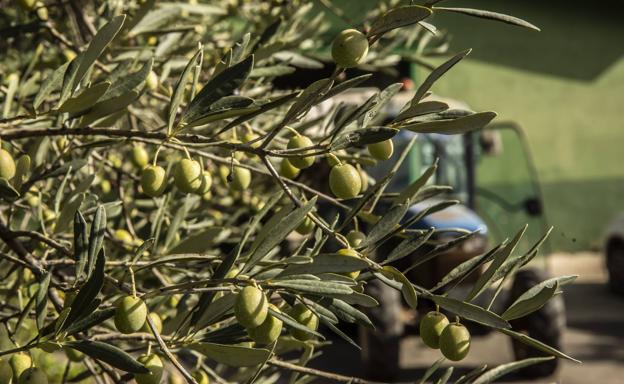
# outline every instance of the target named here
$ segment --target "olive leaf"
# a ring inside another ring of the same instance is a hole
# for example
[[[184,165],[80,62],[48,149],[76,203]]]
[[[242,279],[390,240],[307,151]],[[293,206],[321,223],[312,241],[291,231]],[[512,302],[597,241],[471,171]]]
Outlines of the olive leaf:
[[[497,115],[495,112],[481,112],[453,119],[422,122],[410,123],[400,126],[399,128],[418,133],[434,133],[448,135],[465,133],[480,129],[490,123]]]
[[[415,290],[413,286],[406,276],[395,268],[391,266],[385,265],[379,272],[384,276],[389,279],[393,280],[397,282],[401,285],[400,289],[402,293],[403,297],[409,306],[413,309],[417,309],[417,295]]]
[[[428,298],[432,300],[442,308],[461,317],[493,328],[500,329],[503,331],[510,327],[509,323],[498,315],[481,307],[477,306],[473,304],[452,298],[443,296],[434,295]]]
[[[374,244],[398,228],[399,224],[409,209],[409,204],[401,203],[403,204],[397,204],[391,207],[371,229],[368,234],[361,247],[366,247]]]
[[[67,62],[62,65],[56,69],[48,76],[45,79],[42,83],[38,92],[33,102],[33,107],[36,111],[49,95],[55,90],[61,86],[64,76],[69,66],[70,62]]]
[[[125,15],[119,15],[114,17],[98,31],[89,44],[87,48],[80,56],[80,61],[72,82],[72,90],[76,89],[78,85],[83,79],[87,72],[93,65],[106,48],[113,40],[122,27],[126,17]]]
[[[427,77],[424,82],[420,85],[411,101],[410,105],[413,106],[417,105],[435,82],[456,64],[468,55],[471,51],[471,49],[468,49],[457,54],[433,70]]]
[[[376,143],[390,139],[398,133],[397,129],[382,127],[369,127],[347,132],[340,135],[330,144],[330,150],[334,151],[336,150]]]
[[[372,23],[370,30],[367,35],[371,36],[380,35],[397,28],[399,28],[420,22],[428,17],[432,14],[432,10],[428,8],[416,5],[411,5],[409,6],[405,6],[393,8],[382,15]]]
[[[489,285],[492,282],[496,272],[509,257],[527,229],[527,225],[525,225],[515,236],[499,253],[497,253],[489,267],[481,275],[466,298],[466,301],[471,301],[478,297]]]
[[[99,205],[96,211],[91,225],[88,243],[87,263],[86,267],[87,271],[87,276],[89,279],[96,264],[96,256],[99,257],[100,252],[102,249],[106,228],[107,217],[105,208],[103,205]]]
[[[372,77],[372,74],[364,74],[344,81],[335,85],[328,91],[322,96],[319,102],[321,102],[339,94],[349,89],[356,87]]]
[[[552,278],[544,281],[532,287],[525,292],[514,301],[501,316],[508,321],[523,317],[541,308],[550,299],[557,294],[561,285],[568,284],[574,281],[577,276],[572,275]]]
[[[302,91],[284,117],[282,124],[285,125],[291,122],[307,112],[313,105],[320,101],[322,97],[331,87],[333,83],[333,79],[326,78],[315,81]]]
[[[493,382],[499,378],[507,374],[529,366],[545,362],[553,359],[555,357],[535,357],[533,358],[529,358],[517,361],[511,363],[503,364],[488,371],[479,376],[474,380],[473,384],[485,384]]]
[[[65,101],[59,108],[59,112],[74,114],[89,109],[106,93],[112,83],[104,81],[106,82],[101,82],[84,89],[81,93],[76,96]]]
[[[36,294],[35,308],[36,310],[36,320],[37,328],[41,330],[44,326],[44,322],[47,314],[47,306],[48,302],[47,298],[48,288],[50,283],[51,277],[50,271],[47,271],[43,276]]]
[[[271,354],[270,350],[259,348],[250,348],[241,346],[212,343],[202,342],[204,343],[194,343],[189,345],[188,348],[196,351],[208,358],[222,364],[235,367],[248,367],[263,363]]]
[[[70,306],[71,309],[64,322],[62,329],[65,329],[73,324],[77,320],[86,316],[96,309],[93,305],[104,284],[104,276],[105,258],[104,251],[101,249],[98,254],[96,264],[92,274],[78,292],[75,297]]]
[[[252,246],[253,251],[243,269],[243,272],[249,271],[253,266],[263,258],[276,246],[283,241],[284,238],[296,228],[297,228],[307,215],[315,206],[317,198],[316,196],[302,206],[285,215],[274,227],[264,227],[270,230],[271,235],[267,237],[263,238],[258,237]]]
[[[202,49],[200,48],[189,61],[185,67],[183,71],[175,85],[169,106],[168,111],[168,130],[171,130],[173,127],[178,108],[182,102],[188,80],[189,75],[191,71],[198,61],[202,53]]]
[[[434,8],[435,11],[443,11],[459,13],[471,16],[487,19],[498,21],[509,24],[518,26],[537,31],[540,31],[540,28],[526,21],[516,17],[508,15],[484,10],[465,8],[437,7]]]
[[[133,73],[125,75],[118,80],[114,82],[101,99],[103,101],[115,98],[128,93],[128,92],[133,91],[145,83],[147,77],[152,69],[153,63],[153,58],[145,62],[140,69]]]
[[[20,197],[20,193],[4,178],[0,178],[0,197],[5,200],[9,201],[13,201],[19,198]]]
[[[54,229],[54,233],[61,233],[66,230],[70,222],[80,207],[85,198],[85,194],[80,194],[75,196],[64,204],[61,210]]]
[[[72,335],[81,332],[85,331],[113,317],[116,308],[112,307],[104,309],[95,311],[86,316],[83,317],[67,327],[66,331],[68,335]]]
[[[150,372],[145,366],[137,361],[124,351],[112,345],[103,342],[86,340],[81,340],[79,341],[67,341],[63,342],[63,345],[81,352],[97,360],[99,360],[124,371],[137,374],[142,374]]]
[[[191,123],[202,118],[210,111],[213,104],[220,99],[233,93],[245,80],[249,75],[253,67],[254,60],[252,54],[244,60],[224,70],[218,74],[206,84],[189,104],[186,110],[182,115],[181,120],[184,123]]]
[[[334,294],[349,294],[354,291],[348,286],[343,284],[331,282],[307,280],[302,279],[294,280],[274,280],[269,283],[270,287],[279,288],[284,288],[304,293],[330,296]]]
[[[522,343],[545,353],[549,355],[569,360],[577,363],[581,363],[581,361],[577,360],[554,348],[550,346],[523,333],[514,331],[510,329],[497,329],[502,333],[509,336],[518,341]]]
[[[281,320],[285,324],[290,327],[311,335],[324,339],[324,336],[320,333],[307,327],[303,325],[286,313],[269,308],[269,313],[273,316]]]
[[[339,273],[347,273],[361,270],[368,267],[368,263],[363,259],[355,257],[351,257],[335,254],[319,254],[313,258],[311,263],[307,264],[290,265],[277,275],[277,278],[291,275],[295,275],[305,273],[316,275],[328,272]]]
[[[380,264],[384,265],[401,259],[413,253],[423,246],[429,239],[435,231],[433,228],[423,233],[417,233],[410,237],[402,241],[395,247],[392,250],[385,260]]]

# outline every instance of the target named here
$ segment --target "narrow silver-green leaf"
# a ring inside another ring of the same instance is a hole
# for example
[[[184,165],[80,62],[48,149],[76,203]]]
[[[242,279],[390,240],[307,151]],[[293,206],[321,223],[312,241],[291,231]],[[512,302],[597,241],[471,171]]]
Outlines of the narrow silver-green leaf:
[[[74,217],[74,248],[73,253],[75,262],[75,275],[76,279],[80,279],[84,273],[84,271],[88,257],[88,242],[87,223],[80,211],[77,210]]]
[[[46,97],[53,91],[57,89],[61,86],[65,73],[70,63],[71,62],[67,62],[62,65],[56,69],[48,76],[45,79],[41,85],[40,89],[36,96],[33,102],[33,107],[36,111],[41,104],[45,101]]]
[[[254,60],[252,55],[242,61],[225,69],[214,77],[206,84],[189,104],[181,119],[182,122],[190,123],[201,118],[210,112],[213,104],[224,97],[232,95],[235,90],[242,84],[249,75],[253,67]]]
[[[36,294],[36,307],[35,305],[36,313],[36,320],[37,328],[41,330],[44,326],[44,322],[47,314],[47,297],[48,289],[50,282],[51,278],[51,274],[48,270],[44,275],[40,283],[40,285]]]
[[[203,52],[200,48],[195,54],[189,61],[185,67],[176,84],[171,99],[168,111],[168,128],[170,131],[173,127],[178,108],[182,102],[184,96],[185,90],[188,80],[189,75],[196,64],[200,55]]]
[[[285,239],[287,235],[297,228],[307,215],[315,206],[317,198],[316,196],[301,207],[299,207],[283,217],[279,222],[275,223],[275,226],[269,228],[265,227],[270,232],[270,236],[265,237],[254,246],[252,246],[253,252],[244,267],[243,272],[249,271],[254,265],[268,254],[271,250]]]
[[[439,66],[430,73],[425,80],[419,87],[416,92],[416,93],[411,102],[412,107],[413,106],[420,102],[423,97],[435,82],[456,64],[469,54],[472,51],[469,49],[459,53]]]
[[[95,266],[96,257],[102,248],[106,229],[107,216],[104,206],[100,205],[96,211],[91,225],[88,243],[87,273],[87,277],[90,277]]]
[[[507,374],[523,368],[529,367],[529,366],[545,362],[553,359],[554,357],[548,356],[550,357],[541,357],[529,358],[517,361],[511,363],[503,364],[484,373],[480,376],[476,378],[473,384],[484,384],[491,383]]]
[[[479,306],[448,297],[442,296],[434,295],[429,298],[441,307],[461,317],[493,328],[502,329],[510,328],[509,323],[498,315]]]
[[[121,77],[113,82],[111,86],[102,98],[102,101],[108,100],[120,96],[136,89],[145,83],[147,77],[152,69],[153,63],[153,58],[145,62],[139,70]]]
[[[333,83],[333,79],[325,78],[316,81],[305,88],[290,108],[283,119],[283,124],[287,124],[291,122],[307,112],[312,106],[316,104],[331,87]]]
[[[195,343],[188,346],[189,348],[198,352],[206,357],[219,363],[234,367],[245,367],[254,366],[258,364],[262,364],[271,354],[270,350],[259,348],[251,348],[234,345],[228,345],[203,342],[205,343]]]
[[[466,298],[466,301],[472,301],[482,293],[493,281],[496,272],[509,257],[527,229],[527,225],[525,225],[505,247],[494,258],[491,264],[479,278]]]
[[[285,288],[291,290],[318,295],[347,294],[354,292],[349,286],[343,284],[330,282],[309,280],[305,280],[275,280],[270,283],[270,287],[281,288]]]
[[[95,105],[100,98],[104,95],[112,83],[106,81],[104,82],[98,83],[84,89],[81,93],[74,97],[70,98],[59,107],[59,111],[65,113],[77,113],[88,109]]]
[[[435,7],[434,10],[437,11],[443,11],[459,13],[471,16],[487,19],[498,21],[509,24],[522,27],[540,32],[540,28],[522,19],[512,16],[495,12],[484,10],[465,8],[436,7]]]
[[[347,273],[357,271],[359,271],[368,267],[368,263],[363,258],[345,256],[336,254],[321,254],[314,257],[312,263],[306,264],[290,265],[280,273],[277,277],[301,274],[306,273],[316,275],[323,273],[333,272],[334,273]]]
[[[124,22],[126,15],[120,15],[114,17],[96,33],[88,47],[81,56],[81,59],[72,83],[72,90],[77,88],[78,84],[82,81],[87,72],[96,61],[109,44],[115,37],[121,28]]]
[[[514,301],[501,316],[508,321],[511,320],[523,317],[539,309],[558,292],[560,286],[566,284],[573,282],[577,276],[571,275],[552,278],[544,281],[530,288]]]
[[[114,367],[127,372],[138,374],[151,372],[146,367],[137,361],[131,356],[122,350],[110,344],[97,341],[81,340],[79,341],[67,341],[63,342],[64,346],[77,350],[95,359],[106,363]]]
[[[403,27],[417,23],[429,17],[432,13],[431,9],[416,5],[412,5],[408,6],[404,6],[393,8],[382,15],[372,23],[371,28],[368,34],[370,36],[380,35],[394,29]]]
[[[61,233],[65,231],[68,227],[74,216],[76,212],[80,207],[85,197],[85,194],[80,194],[75,196],[64,204],[62,207],[54,229],[54,233]]]
[[[462,134],[483,128],[493,120],[498,115],[494,112],[481,112],[454,119],[413,123],[400,126],[399,128],[418,133],[434,133],[447,135]]]
[[[527,345],[543,352],[549,355],[569,360],[577,363],[581,363],[581,361],[577,360],[562,352],[542,342],[532,338],[526,334],[514,331],[510,329],[499,329],[499,331],[526,345]]]
[[[374,244],[393,231],[397,229],[398,225],[409,209],[409,204],[397,204],[390,208],[390,210],[385,213],[376,225],[372,227],[362,246],[369,246]]]
[[[409,306],[413,309],[417,309],[417,295],[415,290],[413,286],[410,282],[405,275],[395,268],[391,266],[384,266],[380,272],[388,278],[400,283],[402,285],[401,290],[403,297]]]
[[[399,131],[397,129],[384,127],[368,127],[366,128],[360,129],[347,132],[337,137],[330,145],[330,149],[333,151],[346,148],[365,145],[379,142],[390,139],[396,135]]]

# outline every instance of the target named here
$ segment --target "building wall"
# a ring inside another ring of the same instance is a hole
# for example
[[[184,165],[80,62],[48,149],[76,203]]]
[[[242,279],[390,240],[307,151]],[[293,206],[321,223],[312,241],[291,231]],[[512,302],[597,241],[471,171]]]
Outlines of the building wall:
[[[448,29],[453,36],[452,49],[457,52],[469,47],[473,48],[473,53],[433,86],[436,93],[468,101],[474,110],[493,110],[499,113],[499,120],[513,120],[521,124],[527,134],[537,166],[545,197],[545,207],[551,223],[555,228],[550,240],[555,249],[566,250],[586,249],[600,244],[602,231],[617,212],[624,211],[624,44],[624,24],[613,16],[622,13],[608,2],[600,8],[587,6],[577,2],[463,1],[440,3],[449,6],[468,6],[506,12],[526,19],[543,28],[540,33],[457,15],[442,15],[433,20],[436,25]],[[487,177],[483,182],[496,184],[496,177]],[[508,169],[513,172],[514,164],[508,164]],[[502,189],[514,186],[498,185]],[[510,233],[516,228],[508,228],[506,232]]]

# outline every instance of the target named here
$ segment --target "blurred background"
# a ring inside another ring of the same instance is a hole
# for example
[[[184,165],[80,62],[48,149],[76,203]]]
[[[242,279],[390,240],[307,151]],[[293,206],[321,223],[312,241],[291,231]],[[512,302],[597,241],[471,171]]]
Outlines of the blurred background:
[[[471,54],[436,83],[432,90],[437,94],[464,101],[475,111],[490,110],[498,112],[497,124],[514,128],[501,131],[498,141],[501,150],[493,156],[481,157],[475,167],[476,186],[475,205],[488,226],[491,243],[513,235],[523,223],[530,223],[528,240],[532,242],[549,226],[555,227],[541,253],[542,268],[552,275],[580,275],[575,283],[564,288],[565,323],[561,349],[584,363],[563,362],[554,374],[529,380],[518,376],[508,380],[547,383],[621,383],[624,370],[624,234],[624,170],[622,159],[624,140],[624,43],[624,24],[621,19],[623,8],[620,1],[585,2],[568,0],[526,1],[448,0],[438,5],[484,9],[514,15],[541,27],[540,33],[450,13],[436,14],[432,21],[439,30],[451,33],[450,53],[472,48]],[[438,352],[426,348],[416,336],[406,336],[401,342],[399,381],[417,378],[440,356]],[[514,360],[511,345],[502,334],[491,334],[475,340],[470,357],[458,365],[465,372],[482,360],[492,366]],[[316,362],[316,366],[356,375],[365,369],[358,360],[345,362],[349,345],[338,343]],[[372,1],[330,1],[333,6],[355,21]],[[411,77],[416,86],[428,75],[429,69],[417,66],[411,69]],[[319,5],[333,20],[335,31],[348,27],[344,20]],[[539,201],[539,214],[531,213],[531,200],[534,196]],[[451,56],[427,59],[428,63],[438,65]]]

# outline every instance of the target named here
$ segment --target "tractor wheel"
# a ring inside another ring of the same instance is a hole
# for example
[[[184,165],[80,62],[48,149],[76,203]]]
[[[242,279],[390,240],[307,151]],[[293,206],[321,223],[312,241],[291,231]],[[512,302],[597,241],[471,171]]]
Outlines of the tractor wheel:
[[[394,289],[389,287],[378,280],[374,280],[367,285],[367,293],[377,299],[381,305],[369,309],[367,314],[375,326],[375,330],[360,327],[360,342],[362,349],[361,354],[363,365],[366,370],[366,374],[369,379],[384,381],[390,381],[397,377],[400,370],[399,360],[400,354],[400,341],[405,329],[401,319],[401,311],[402,307],[400,293]]]
[[[617,239],[613,239],[608,242],[606,253],[606,259],[609,278],[609,287],[612,292],[620,295],[624,295],[624,240]]]
[[[510,321],[513,329],[557,349],[561,350],[561,340],[563,331],[565,327],[565,310],[562,295],[557,295],[547,302],[542,308],[522,318]],[[532,269],[520,270],[516,275],[509,297],[509,304],[513,303],[520,295],[535,285],[547,279],[548,275],[543,271]],[[555,359],[546,362],[528,367],[518,371],[518,375],[531,378],[547,377],[553,374],[557,369],[559,360]],[[544,353],[512,339],[513,352],[516,360],[521,360],[526,358],[548,356]]]

